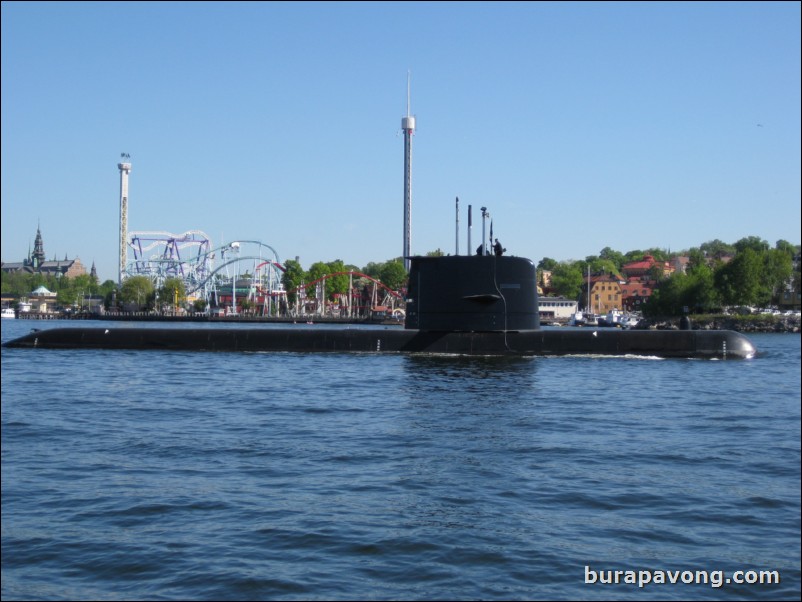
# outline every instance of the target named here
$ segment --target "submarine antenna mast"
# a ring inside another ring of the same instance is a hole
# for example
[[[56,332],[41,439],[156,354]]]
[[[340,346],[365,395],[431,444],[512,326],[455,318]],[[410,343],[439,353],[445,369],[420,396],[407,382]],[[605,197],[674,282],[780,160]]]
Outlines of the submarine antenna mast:
[[[455,236],[455,255],[459,255],[459,199],[460,198],[456,197],[456,213]]]
[[[404,221],[403,232],[403,261],[405,269],[409,272],[410,266],[411,246],[411,167],[412,139],[415,129],[415,117],[410,115],[410,73],[408,70],[407,93],[407,112],[406,116],[402,118],[402,128],[404,132],[404,208],[403,217]]]
[[[122,162],[118,163],[118,168],[120,172],[120,198],[119,249],[118,285],[121,285],[124,279],[127,261],[128,212],[128,179],[131,169],[130,154],[126,153],[121,153]]]
[[[482,234],[481,255],[487,255],[486,230],[486,220],[490,215],[486,207],[481,207],[482,215]]]
[[[467,253],[469,254],[473,253],[471,241],[472,219],[472,205],[468,204],[468,219],[467,242]]]

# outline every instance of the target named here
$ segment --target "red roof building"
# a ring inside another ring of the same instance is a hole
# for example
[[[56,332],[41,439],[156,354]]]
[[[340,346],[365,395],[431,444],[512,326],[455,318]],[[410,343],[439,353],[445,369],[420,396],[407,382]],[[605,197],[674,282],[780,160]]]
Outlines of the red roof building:
[[[652,273],[653,268],[658,267],[661,272],[663,277],[667,277],[673,273],[675,269],[670,262],[657,262],[652,255],[645,255],[643,260],[624,264],[621,269],[624,275],[628,279],[649,277]]]

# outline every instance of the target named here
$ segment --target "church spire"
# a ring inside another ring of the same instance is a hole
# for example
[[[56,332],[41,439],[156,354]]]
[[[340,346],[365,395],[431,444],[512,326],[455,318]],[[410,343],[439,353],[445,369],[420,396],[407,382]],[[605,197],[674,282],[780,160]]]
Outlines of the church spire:
[[[43,242],[39,225],[37,225],[37,232],[34,245],[34,249],[32,257],[32,263],[35,270],[39,269],[45,260],[45,254],[43,246]]]

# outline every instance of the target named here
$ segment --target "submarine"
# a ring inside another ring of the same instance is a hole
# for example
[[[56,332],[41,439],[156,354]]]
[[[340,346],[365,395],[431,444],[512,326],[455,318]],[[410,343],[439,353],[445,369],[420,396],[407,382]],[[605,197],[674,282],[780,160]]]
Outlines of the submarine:
[[[5,343],[3,347],[62,349],[119,349],[197,351],[404,353],[504,356],[561,356],[568,355],[645,356],[663,358],[746,359],[755,356],[756,348],[746,336],[731,330],[624,330],[604,328],[560,329],[541,329],[539,317],[535,266],[530,259],[502,254],[479,254],[431,257],[411,256],[405,323],[403,328],[349,329],[259,328],[124,328],[70,327],[36,331]]]

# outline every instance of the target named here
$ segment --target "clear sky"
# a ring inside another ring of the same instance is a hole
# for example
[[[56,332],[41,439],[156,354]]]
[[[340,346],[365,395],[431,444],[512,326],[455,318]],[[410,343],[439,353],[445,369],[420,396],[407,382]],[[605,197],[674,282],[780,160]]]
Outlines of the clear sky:
[[[360,267],[400,256],[403,248],[403,137],[399,129],[406,110],[407,71],[411,72],[411,111],[418,121],[413,143],[412,253],[455,252],[455,196],[461,198],[460,251],[466,253],[467,205],[473,205],[473,247],[481,237],[480,206],[489,208],[496,234],[510,254],[532,258],[580,259],[609,247],[622,252],[655,247],[680,251],[716,239],[731,243],[748,235],[800,244],[800,71],[800,2],[582,3],[464,2],[430,3],[2,2],[2,260],[19,262],[26,256],[40,224],[47,258],[79,257],[88,268],[95,261],[101,280],[117,278],[120,153],[131,154],[129,230],[204,231],[215,246],[238,239],[262,241],[275,249],[282,260],[299,256],[304,269],[317,261],[341,260]]]

